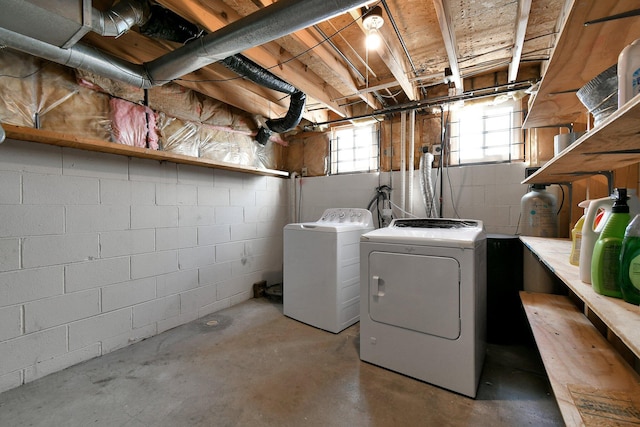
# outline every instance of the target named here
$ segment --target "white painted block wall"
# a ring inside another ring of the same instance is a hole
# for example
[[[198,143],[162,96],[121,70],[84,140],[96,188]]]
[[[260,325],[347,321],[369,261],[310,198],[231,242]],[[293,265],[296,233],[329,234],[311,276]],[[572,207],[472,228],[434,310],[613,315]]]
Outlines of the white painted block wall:
[[[445,169],[444,184],[444,217],[482,220],[488,233],[516,234],[520,212],[520,200],[527,191],[527,186],[519,183],[524,179],[526,165],[521,163],[456,167]],[[401,197],[401,174],[395,171],[391,177],[389,173],[368,173],[321,177],[302,178],[301,222],[316,221],[327,208],[338,207],[366,207],[375,194],[375,188],[384,184],[392,186],[392,201],[399,205]],[[418,171],[415,171],[413,183],[413,215],[424,216],[425,212],[420,185]],[[431,177],[436,184],[436,170]],[[439,180],[436,186],[436,194],[439,195]],[[394,214],[400,214],[395,209]]]
[[[288,221],[288,180],[213,169],[89,152],[26,142],[6,140],[0,147],[0,392],[80,362],[112,351],[252,297],[252,284],[261,280],[276,283],[282,281],[282,229]]]

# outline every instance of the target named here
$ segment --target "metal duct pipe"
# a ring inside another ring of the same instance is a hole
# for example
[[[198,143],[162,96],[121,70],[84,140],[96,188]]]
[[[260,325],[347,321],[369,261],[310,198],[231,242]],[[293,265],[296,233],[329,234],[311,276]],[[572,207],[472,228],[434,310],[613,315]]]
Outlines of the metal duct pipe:
[[[63,49],[5,29],[0,27],[0,43],[14,49],[67,66],[91,72],[141,88],[145,88],[166,83],[208,65],[245,50],[265,43],[320,22],[369,2],[361,0],[328,0],[320,2],[316,0],[281,0],[273,4],[228,25],[202,38],[193,41],[180,48],[142,66],[130,63],[86,46],[76,45],[68,49]]]
[[[141,65],[136,65],[99,51],[93,47],[77,44],[71,48],[65,49],[10,31],[0,27],[0,43],[10,48],[72,68],[77,68],[115,80],[120,81],[139,88],[148,88],[153,85],[146,73],[145,68]]]
[[[150,8],[147,0],[125,0],[119,2],[107,11],[103,12],[92,7],[91,30],[103,36],[119,37],[135,25],[143,25],[148,19],[150,15]]]
[[[162,83],[170,81],[208,65],[256,46],[264,44],[299,30],[316,24],[332,17],[369,2],[360,0],[327,0],[323,1],[311,0],[280,0],[243,18],[167,54],[147,64],[150,76],[154,82]]]

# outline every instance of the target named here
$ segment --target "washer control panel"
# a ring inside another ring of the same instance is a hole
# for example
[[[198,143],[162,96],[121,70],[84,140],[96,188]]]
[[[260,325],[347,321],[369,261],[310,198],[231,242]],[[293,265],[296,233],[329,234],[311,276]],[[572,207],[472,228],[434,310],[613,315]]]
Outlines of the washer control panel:
[[[365,226],[371,226],[373,222],[372,216],[370,210],[359,208],[331,208],[326,210],[318,221],[318,223],[330,223],[359,224]]]

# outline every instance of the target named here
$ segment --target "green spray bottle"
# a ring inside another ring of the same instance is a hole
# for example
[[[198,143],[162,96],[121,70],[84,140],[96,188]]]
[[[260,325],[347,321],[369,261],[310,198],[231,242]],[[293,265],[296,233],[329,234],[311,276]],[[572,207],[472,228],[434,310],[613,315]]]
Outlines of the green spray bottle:
[[[618,188],[615,193],[615,199],[611,213],[594,247],[591,269],[591,274],[592,286],[595,292],[607,296],[622,298],[619,280],[620,255],[625,231],[630,221],[629,207],[627,204],[627,193],[626,188]]]

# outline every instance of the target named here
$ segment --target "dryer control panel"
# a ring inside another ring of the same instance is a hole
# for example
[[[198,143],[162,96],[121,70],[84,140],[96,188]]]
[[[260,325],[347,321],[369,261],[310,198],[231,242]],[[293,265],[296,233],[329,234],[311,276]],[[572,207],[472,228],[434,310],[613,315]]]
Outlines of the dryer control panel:
[[[318,223],[340,223],[357,225],[358,224],[364,227],[370,227],[373,223],[372,215],[369,210],[360,208],[332,208],[325,210],[322,216],[318,221]]]

